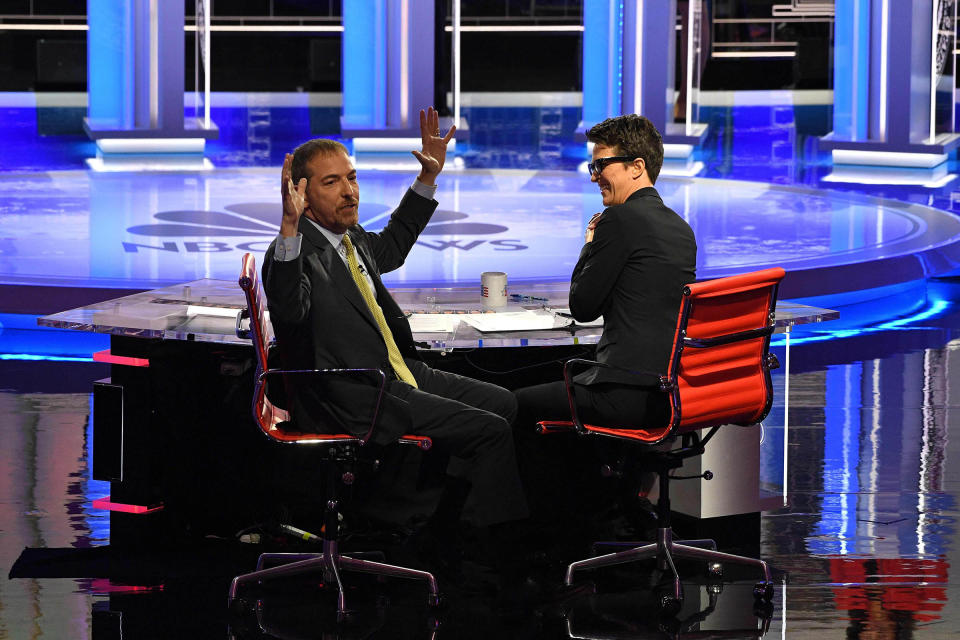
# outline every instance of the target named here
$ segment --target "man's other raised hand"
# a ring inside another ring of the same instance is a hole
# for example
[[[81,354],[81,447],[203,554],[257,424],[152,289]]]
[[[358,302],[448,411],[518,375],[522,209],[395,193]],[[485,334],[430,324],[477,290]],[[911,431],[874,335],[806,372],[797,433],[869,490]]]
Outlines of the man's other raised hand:
[[[439,116],[436,110],[431,106],[426,111],[420,110],[420,124],[422,143],[422,148],[419,152],[415,150],[411,152],[421,164],[421,169],[418,180],[424,184],[432,186],[444,166],[448,142],[453,138],[456,128],[452,126],[444,137],[440,135],[439,122]]]
[[[292,154],[286,154],[281,173],[281,193],[283,208],[283,215],[281,225],[281,235],[288,237],[297,236],[299,220],[306,206],[305,194],[307,183],[307,178],[301,178],[296,187],[292,180],[291,168],[293,158]]]

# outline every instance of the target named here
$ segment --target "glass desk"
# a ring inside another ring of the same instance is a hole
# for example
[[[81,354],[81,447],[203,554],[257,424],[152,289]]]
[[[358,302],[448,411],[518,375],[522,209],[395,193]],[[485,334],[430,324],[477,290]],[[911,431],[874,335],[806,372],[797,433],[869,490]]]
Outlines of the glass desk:
[[[153,290],[41,317],[37,324],[50,327],[111,334],[111,352],[96,354],[94,359],[113,363],[112,380],[100,385],[101,397],[107,397],[112,387],[114,395],[125,399],[118,410],[123,416],[120,424],[137,424],[136,431],[121,426],[116,434],[101,441],[114,442],[112,459],[94,455],[94,472],[120,487],[151,482],[148,472],[135,484],[124,480],[126,440],[144,431],[142,424],[153,424],[147,430],[168,428],[170,422],[156,421],[157,401],[149,386],[165,382],[155,377],[148,384],[149,369],[136,372],[136,366],[163,369],[164,358],[188,368],[207,355],[229,352],[247,354],[251,341],[236,337],[237,314],[245,305],[243,294],[236,282],[205,279]],[[406,288],[391,289],[391,293],[408,315],[418,347],[443,355],[459,349],[553,347],[596,344],[601,336],[602,324],[578,325],[554,312],[568,306],[568,283],[534,284],[513,284],[512,289],[523,292],[497,313],[483,311],[478,287]],[[726,429],[719,431],[704,455],[687,461],[682,472],[694,476],[709,468],[725,481],[700,482],[699,492],[692,486],[673,496],[674,510],[702,519],[740,513],[754,513],[779,505],[781,495],[762,497],[759,485],[760,429]],[[779,301],[775,317],[776,331],[786,333],[784,371],[783,504],[787,504],[786,485],[788,458],[790,332],[794,326],[838,319],[838,311]],[[488,329],[505,319],[505,330],[489,331],[476,327],[485,323]],[[523,324],[527,330],[510,329]],[[95,437],[104,430],[97,426]]]
[[[249,344],[249,340],[236,338],[236,313],[245,306],[243,294],[235,282],[210,279],[203,279],[131,295],[41,317],[37,324],[51,327],[134,337]],[[398,288],[389,290],[402,309],[408,313],[418,346],[427,349],[548,346],[597,343],[602,331],[602,325],[579,325],[555,314],[552,310],[567,308],[569,284],[565,283],[513,285],[513,289],[522,290],[524,299],[511,301],[501,311],[541,316],[551,329],[483,331],[463,320],[483,312],[477,287],[421,288]],[[789,333],[793,326],[832,320],[839,317],[838,311],[779,301],[776,310],[776,331]],[[420,330],[418,326],[437,325],[436,321],[441,314],[451,317],[450,327],[443,330]],[[427,323],[418,322],[421,317],[430,319]]]

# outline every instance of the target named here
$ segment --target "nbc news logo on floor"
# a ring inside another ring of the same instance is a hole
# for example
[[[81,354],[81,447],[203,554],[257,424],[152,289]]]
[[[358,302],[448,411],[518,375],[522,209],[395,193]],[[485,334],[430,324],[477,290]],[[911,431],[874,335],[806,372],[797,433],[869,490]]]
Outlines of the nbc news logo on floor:
[[[130,226],[126,231],[133,235],[154,238],[153,242],[122,241],[124,252],[159,251],[175,253],[219,253],[233,251],[264,252],[279,231],[280,212],[276,203],[251,202],[226,205],[223,211],[191,210],[174,210],[157,212],[153,216],[155,223]],[[483,246],[498,251],[520,251],[528,248],[521,240],[501,238],[491,239],[476,237],[500,234],[509,231],[508,227],[497,224],[468,221],[468,214],[454,211],[437,210],[416,244],[436,251],[455,250],[469,251]],[[361,224],[369,231],[377,231],[386,223],[390,209],[384,205],[372,203],[360,205]],[[236,238],[249,238],[237,242]]]

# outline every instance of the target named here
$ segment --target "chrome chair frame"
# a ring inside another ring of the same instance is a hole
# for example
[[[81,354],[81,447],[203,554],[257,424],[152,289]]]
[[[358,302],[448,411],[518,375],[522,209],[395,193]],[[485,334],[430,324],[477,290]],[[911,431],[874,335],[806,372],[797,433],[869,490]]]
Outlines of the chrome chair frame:
[[[691,288],[685,286],[668,374],[630,370],[612,365],[583,359],[573,359],[565,363],[564,374],[572,421],[545,421],[538,424],[539,433],[572,432],[587,436],[599,436],[641,444],[657,444],[677,436],[681,437],[681,447],[667,451],[650,450],[647,446],[633,457],[636,462],[657,472],[660,484],[657,511],[659,525],[655,542],[640,546],[632,542],[597,543],[629,549],[573,562],[568,566],[565,575],[565,585],[573,585],[575,572],[654,558],[661,570],[669,570],[673,577],[673,592],[662,596],[659,603],[663,611],[676,613],[682,604],[683,596],[681,581],[674,558],[706,560],[709,574],[714,577],[722,576],[722,562],[757,567],[763,579],[754,586],[755,601],[769,605],[774,591],[770,569],[766,561],[717,551],[716,542],[710,539],[679,541],[673,539],[669,493],[670,479],[689,479],[671,476],[669,472],[682,466],[686,458],[702,455],[706,444],[727,421],[716,421],[697,424],[685,431],[680,430],[683,407],[678,377],[683,349],[707,349],[762,338],[762,358],[760,364],[763,374],[766,398],[763,406],[742,425],[747,426],[760,423],[770,411],[773,398],[770,370],[779,367],[776,357],[769,353],[769,343],[774,327],[774,312],[779,281],[783,276],[783,269],[772,269],[764,272],[734,276],[730,280],[765,274],[775,281],[769,285],[765,326],[707,338],[691,338],[687,336],[687,323],[691,315]],[[577,412],[572,369],[579,364],[619,370],[642,377],[663,392],[670,394],[672,413],[670,422],[662,429],[645,433],[646,438],[630,437],[613,429],[592,427],[583,423]],[[712,479],[712,473],[707,471],[695,478]],[[699,429],[709,428],[708,433],[701,438]]]
[[[261,302],[262,297],[253,256],[248,253],[243,256],[243,266],[239,284],[245,294],[248,307],[238,314],[236,332],[239,338],[252,339],[257,355],[257,373],[251,409],[254,420],[268,441],[280,444],[325,447],[321,460],[326,463],[328,472],[321,551],[308,553],[264,553],[259,556],[256,571],[233,577],[228,594],[228,606],[239,600],[241,588],[269,580],[318,572],[322,573],[324,584],[336,584],[338,618],[348,616],[342,572],[355,572],[425,581],[428,588],[428,606],[440,605],[440,594],[436,578],[429,572],[368,560],[342,553],[339,546],[341,502],[337,494],[337,485],[353,485],[359,451],[369,443],[375,431],[386,384],[386,375],[381,369],[331,369],[299,370],[268,369],[266,360],[265,323]],[[374,375],[379,380],[377,400],[373,409],[370,429],[362,436],[347,434],[296,433],[284,431],[283,426],[291,424],[289,412],[274,405],[265,394],[268,377],[279,375],[291,376]],[[399,438],[397,443],[429,450],[433,444],[429,437],[407,435]],[[249,320],[249,327],[244,326],[244,320]]]

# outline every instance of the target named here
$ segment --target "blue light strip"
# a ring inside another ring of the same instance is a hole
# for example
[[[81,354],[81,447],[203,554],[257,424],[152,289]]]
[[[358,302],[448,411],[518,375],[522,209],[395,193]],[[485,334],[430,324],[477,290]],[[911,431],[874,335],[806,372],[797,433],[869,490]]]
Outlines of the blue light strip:
[[[886,322],[878,326],[877,329],[892,329],[919,322],[935,317],[944,312],[953,305],[951,302],[946,300],[937,300],[932,304],[930,308],[913,315],[903,318]]]
[[[31,314],[18,314],[0,313],[0,359],[10,360],[17,359],[22,360],[52,358],[72,359],[79,358],[83,361],[89,361],[95,352],[109,348],[110,335],[103,333],[93,333],[40,326],[36,323],[38,316]],[[21,357],[25,354],[33,357]]]
[[[875,326],[850,329],[818,331],[816,335],[804,336],[791,336],[790,342],[791,346],[851,337],[884,331],[911,328],[916,324],[935,317],[941,315],[953,306],[952,301],[942,300],[937,300],[924,310],[912,315],[882,323]],[[779,334],[771,340],[771,347],[784,346],[786,339],[783,334]]]
[[[623,71],[623,32],[624,6],[623,2],[618,2],[616,10],[616,26],[614,32],[611,37],[616,43],[617,58],[611,64],[612,73],[616,74],[615,92],[610,101],[611,115],[620,115],[622,111]]]

